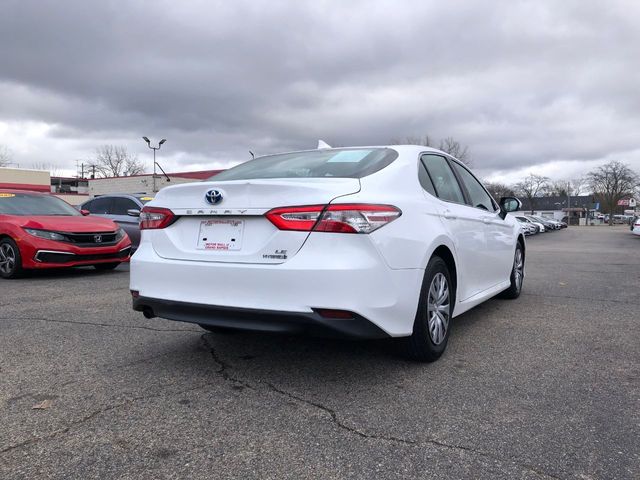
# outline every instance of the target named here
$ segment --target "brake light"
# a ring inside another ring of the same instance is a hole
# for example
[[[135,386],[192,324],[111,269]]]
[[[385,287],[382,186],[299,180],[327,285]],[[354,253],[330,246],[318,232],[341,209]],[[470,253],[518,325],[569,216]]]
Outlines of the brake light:
[[[319,205],[275,208],[266,213],[266,217],[280,230],[311,231],[341,233],[370,233],[398,218],[402,212],[396,207],[388,205],[364,204],[334,204],[332,205]]]
[[[325,205],[312,205],[310,206],[287,207],[275,208],[266,213],[266,217],[280,230],[302,231],[311,231],[317,222],[320,215],[325,208]]]
[[[144,206],[140,214],[139,220],[140,230],[151,229],[162,229],[172,224],[177,218],[170,209],[155,207],[150,207]]]

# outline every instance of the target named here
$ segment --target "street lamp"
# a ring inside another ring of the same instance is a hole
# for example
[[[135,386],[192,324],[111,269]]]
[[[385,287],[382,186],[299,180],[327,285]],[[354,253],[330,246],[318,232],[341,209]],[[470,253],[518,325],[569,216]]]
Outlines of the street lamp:
[[[145,136],[141,137],[147,144],[149,148],[153,150],[153,193],[156,193],[158,191],[156,187],[156,166],[158,166],[166,177],[169,183],[170,179],[159,164],[156,161],[156,150],[159,150],[166,141],[166,139],[163,139],[159,142],[157,147],[153,147],[149,138]]]

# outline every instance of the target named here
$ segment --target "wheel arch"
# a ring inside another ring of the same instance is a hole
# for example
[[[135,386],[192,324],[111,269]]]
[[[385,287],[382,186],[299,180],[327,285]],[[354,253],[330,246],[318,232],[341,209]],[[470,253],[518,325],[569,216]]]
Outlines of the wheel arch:
[[[447,245],[441,244],[434,250],[429,259],[429,260],[435,256],[437,256],[443,260],[447,266],[453,285],[454,298],[458,299],[456,294],[457,293],[458,281],[458,273],[455,258],[451,249]]]
[[[526,258],[526,244],[524,236],[521,232],[518,236],[517,241],[517,243],[520,243],[523,253],[523,257]]]

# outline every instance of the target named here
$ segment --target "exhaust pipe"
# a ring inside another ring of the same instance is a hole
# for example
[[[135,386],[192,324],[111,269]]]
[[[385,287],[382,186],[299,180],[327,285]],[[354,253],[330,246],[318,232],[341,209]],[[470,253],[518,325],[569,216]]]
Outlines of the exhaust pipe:
[[[145,318],[150,319],[155,318],[156,316],[154,313],[152,308],[150,307],[144,307],[143,310],[143,314]]]

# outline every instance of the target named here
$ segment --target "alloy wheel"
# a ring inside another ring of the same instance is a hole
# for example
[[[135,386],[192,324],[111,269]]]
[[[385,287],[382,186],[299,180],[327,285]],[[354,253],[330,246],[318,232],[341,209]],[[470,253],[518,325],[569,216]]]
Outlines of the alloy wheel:
[[[0,245],[0,271],[5,274],[9,275],[14,271],[16,262],[16,253],[13,247],[9,244],[5,243],[5,244]]]
[[[446,337],[450,319],[449,290],[447,279],[443,273],[438,272],[432,279],[429,289],[427,304],[428,325],[429,333],[432,342],[436,345],[441,344]]]
[[[518,291],[521,289],[523,281],[524,273],[524,260],[522,250],[518,247],[515,252],[514,267],[515,285]]]

